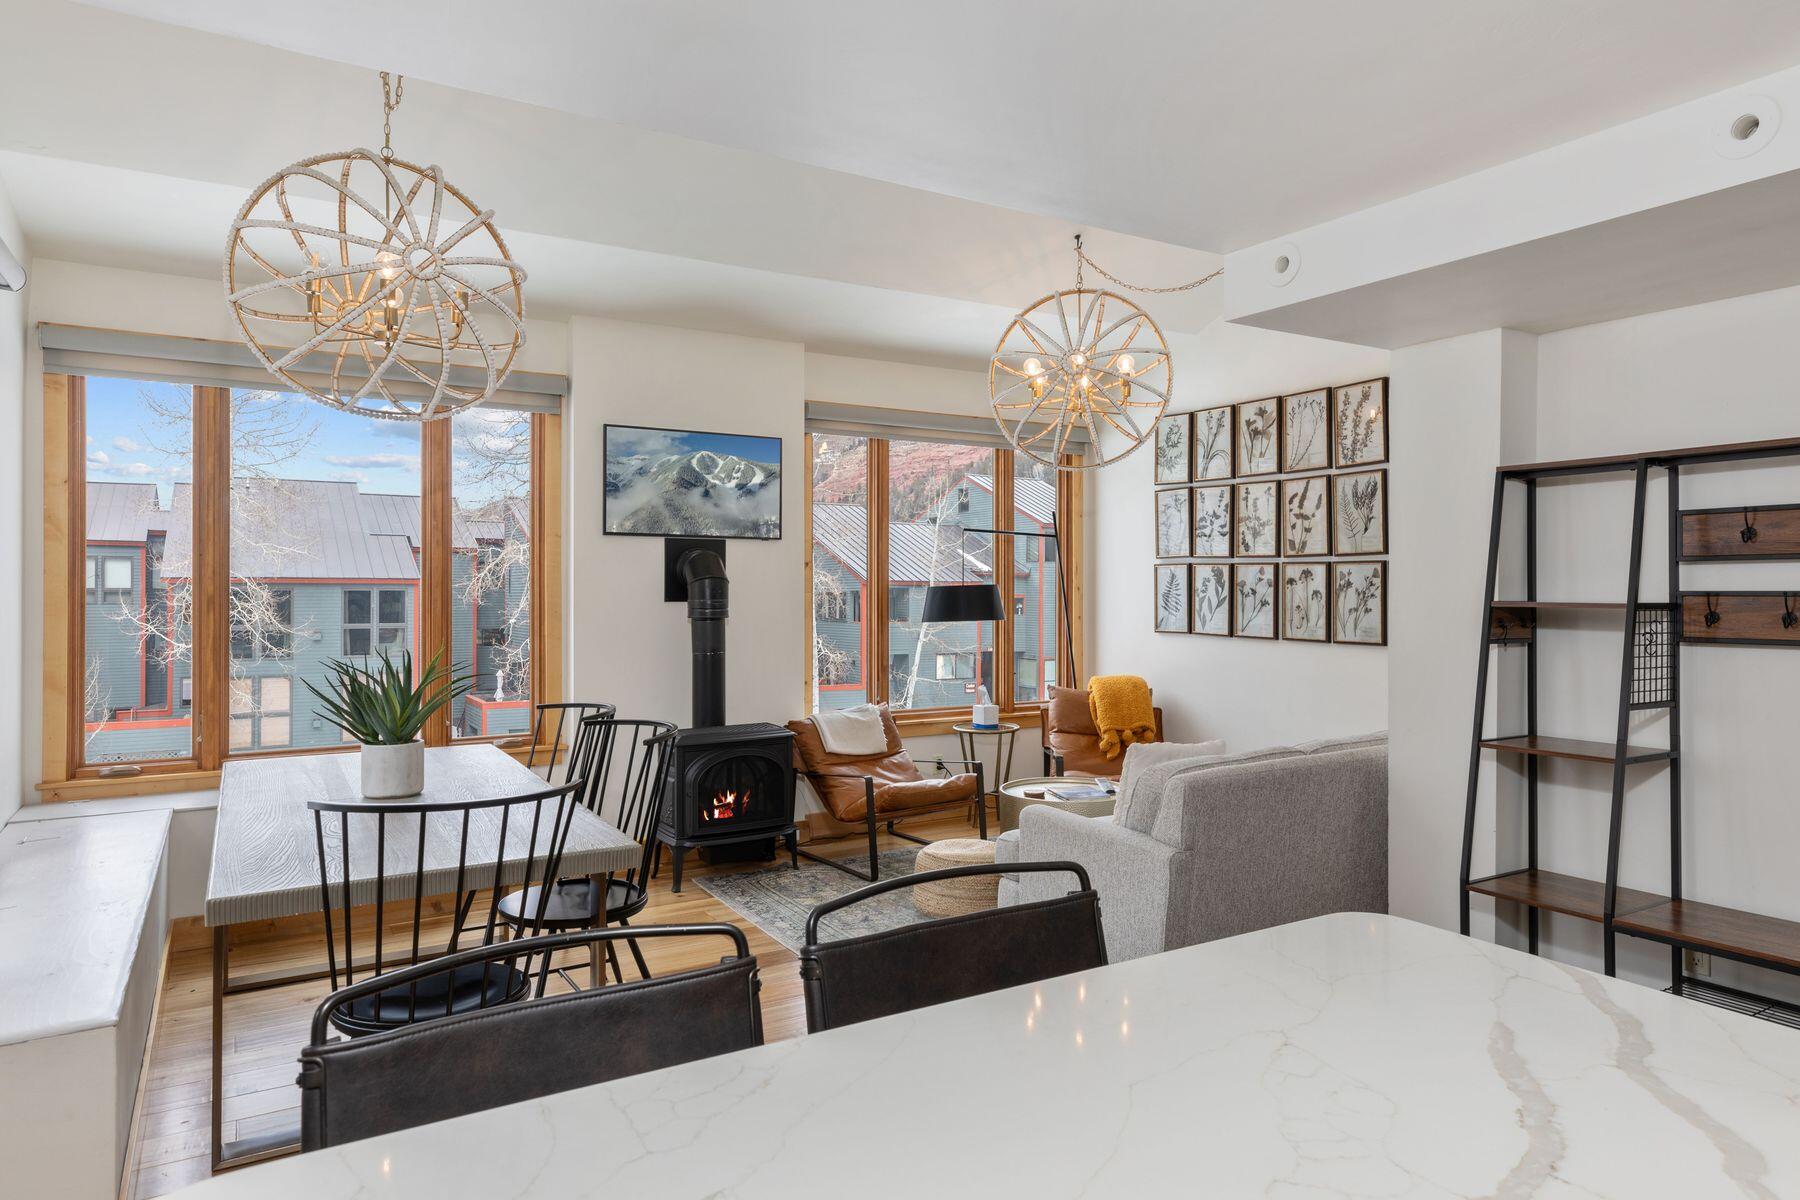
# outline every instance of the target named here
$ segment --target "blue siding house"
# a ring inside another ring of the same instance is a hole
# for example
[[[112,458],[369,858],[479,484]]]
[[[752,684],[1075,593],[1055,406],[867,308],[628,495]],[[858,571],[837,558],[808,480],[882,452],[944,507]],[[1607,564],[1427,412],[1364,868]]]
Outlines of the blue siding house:
[[[340,745],[344,736],[315,713],[304,680],[323,687],[327,661],[409,650],[418,656],[420,517],[418,496],[363,494],[353,482],[250,479],[233,485],[229,742],[233,753]],[[85,758],[91,762],[186,756],[193,747],[189,585],[192,559],[191,488],[177,483],[165,507],[154,484],[87,484]],[[529,514],[525,504],[508,500],[452,516],[452,653],[458,672],[474,669],[476,687],[452,706],[451,723],[457,736],[498,736],[530,729]]]

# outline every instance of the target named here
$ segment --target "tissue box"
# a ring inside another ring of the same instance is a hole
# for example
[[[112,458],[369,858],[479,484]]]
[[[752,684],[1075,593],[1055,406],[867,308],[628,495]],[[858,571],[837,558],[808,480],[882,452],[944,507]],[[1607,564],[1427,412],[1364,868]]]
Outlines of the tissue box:
[[[988,729],[997,728],[999,724],[999,708],[996,704],[977,705],[972,706],[972,714],[971,723],[975,726]]]

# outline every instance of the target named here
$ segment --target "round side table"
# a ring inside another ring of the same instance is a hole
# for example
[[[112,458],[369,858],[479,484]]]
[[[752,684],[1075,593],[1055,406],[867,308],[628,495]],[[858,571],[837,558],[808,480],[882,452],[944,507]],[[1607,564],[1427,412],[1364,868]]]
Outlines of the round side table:
[[[966,722],[954,725],[952,730],[958,734],[962,757],[970,761],[982,759],[978,749],[978,738],[993,739],[994,771],[985,775],[989,790],[979,800],[984,806],[990,797],[994,801],[996,819],[999,815],[1000,789],[1010,777],[1017,734],[1022,726],[1004,722],[994,727],[982,727]]]

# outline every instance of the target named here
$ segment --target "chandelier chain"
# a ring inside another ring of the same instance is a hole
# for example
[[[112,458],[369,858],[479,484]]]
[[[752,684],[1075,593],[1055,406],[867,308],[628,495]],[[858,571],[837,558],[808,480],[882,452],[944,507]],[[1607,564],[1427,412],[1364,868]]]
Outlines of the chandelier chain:
[[[1093,268],[1098,274],[1117,286],[1144,294],[1171,294],[1195,289],[1221,276],[1224,272],[1223,266],[1200,278],[1183,284],[1166,287],[1151,287],[1132,284],[1107,271],[1087,255],[1082,246],[1082,237],[1078,233],[1075,237],[1075,250],[1077,262],[1076,285],[1079,291],[1082,286],[1082,264]]]
[[[400,105],[403,97],[404,75],[390,76],[390,72],[382,71],[380,77],[382,83],[384,115],[383,125],[384,139],[381,153],[384,160],[390,160],[394,157],[391,142],[391,117]]]

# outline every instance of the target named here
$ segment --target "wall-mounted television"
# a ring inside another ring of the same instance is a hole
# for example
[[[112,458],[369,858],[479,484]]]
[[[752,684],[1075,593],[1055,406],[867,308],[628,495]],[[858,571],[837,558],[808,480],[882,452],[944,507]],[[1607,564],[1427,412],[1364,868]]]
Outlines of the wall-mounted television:
[[[605,471],[603,525],[606,534],[646,536],[716,537],[772,540],[781,538],[782,444],[779,437],[745,435],[607,424],[603,429]]]

